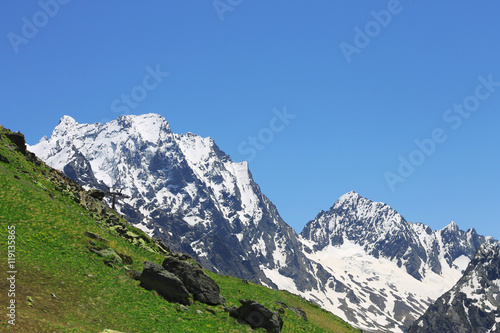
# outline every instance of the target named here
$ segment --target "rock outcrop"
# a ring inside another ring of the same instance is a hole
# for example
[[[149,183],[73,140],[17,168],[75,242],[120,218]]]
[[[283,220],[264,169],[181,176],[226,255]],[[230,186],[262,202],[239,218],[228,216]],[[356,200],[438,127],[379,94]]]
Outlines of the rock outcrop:
[[[237,308],[231,308],[229,311],[231,316],[243,320],[250,325],[253,329],[258,328],[262,328],[266,329],[270,333],[277,333],[281,332],[283,325],[283,320],[279,313],[270,310],[261,304],[255,301],[247,299],[240,299],[241,306]]]
[[[193,259],[182,260],[169,256],[164,260],[163,265],[160,265],[147,261],[143,271],[138,278],[141,282],[141,286],[149,290],[155,290],[166,299],[170,301],[186,305],[192,304],[190,298],[192,293],[194,299],[205,304],[214,305],[225,304],[225,299],[220,294],[220,287],[209,276],[204,273],[201,267]]]
[[[160,295],[169,301],[175,302],[186,305],[191,305],[190,296],[191,296],[180,279],[173,274],[165,270],[162,266],[149,261],[144,262],[144,269],[139,278],[142,287],[149,290],[155,290]]]
[[[206,275],[200,266],[192,261],[184,261],[171,257],[166,257],[162,264],[163,268],[177,276],[181,280],[188,291],[192,293],[195,299],[203,303],[214,305],[225,304],[225,299],[220,294],[220,287],[207,275]]]

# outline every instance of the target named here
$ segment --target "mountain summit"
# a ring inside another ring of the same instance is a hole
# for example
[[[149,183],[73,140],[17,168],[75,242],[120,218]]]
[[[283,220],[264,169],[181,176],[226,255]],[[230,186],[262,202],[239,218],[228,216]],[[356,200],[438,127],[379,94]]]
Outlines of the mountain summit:
[[[49,139],[43,139],[30,149],[50,165],[64,171],[71,170],[69,176],[86,186],[101,182],[109,186],[124,188],[122,192],[131,197],[117,208],[136,225],[151,235],[162,239],[174,249],[186,252],[195,257],[204,267],[220,273],[247,279],[276,288],[292,287],[303,291],[317,285],[317,278],[308,272],[314,271],[310,263],[300,251],[298,237],[294,230],[282,220],[273,204],[262,194],[258,185],[254,182],[246,162],[236,163],[218,147],[211,138],[203,138],[192,133],[182,134],[172,133],[166,120],[156,113],[137,116],[122,116],[106,124],[79,124],[68,116],[63,117]],[[76,155],[80,167],[75,166]],[[305,272],[299,276],[296,272]]]
[[[372,201],[362,197],[355,192],[349,192],[338,199],[329,211],[319,213],[317,217],[306,225],[301,234],[302,238],[308,241],[314,251],[320,251],[329,246],[333,247],[340,246],[347,242],[353,243],[363,248],[364,252],[376,258],[386,258],[396,263],[415,279],[422,281],[431,272],[441,275],[447,267],[453,267],[455,261],[463,256],[471,258],[480,244],[484,242],[485,238],[477,234],[473,228],[465,232],[459,230],[457,225],[453,221],[442,230],[434,232],[424,224],[407,222],[403,216],[386,204]]]
[[[173,249],[189,253],[206,268],[224,275],[230,275],[302,295],[366,331],[399,332],[405,330],[440,296],[459,280],[478,247],[491,239],[478,235],[474,230],[462,231],[453,223],[435,232],[423,224],[410,222],[388,205],[367,199],[355,192],[349,192],[338,199],[329,210],[320,212],[315,219],[307,223],[300,235],[284,222],[273,203],[263,194],[254,180],[246,162],[235,163],[212,140],[191,133],[177,134],[172,132],[167,121],[157,113],[137,116],[122,116],[106,124],[80,124],[70,117],[63,117],[51,136],[28,148],[51,166],[59,169],[84,186],[101,188],[118,187],[130,197],[117,205],[117,209],[130,221],[153,237],[160,238]]]

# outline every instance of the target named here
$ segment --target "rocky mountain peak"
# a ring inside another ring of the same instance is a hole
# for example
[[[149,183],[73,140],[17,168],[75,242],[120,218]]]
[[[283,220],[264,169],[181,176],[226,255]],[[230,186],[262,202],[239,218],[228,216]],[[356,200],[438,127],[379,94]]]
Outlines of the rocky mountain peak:
[[[500,333],[500,244],[483,243],[478,249],[474,257],[469,264],[464,274],[453,288],[438,298],[420,318],[413,323],[409,330],[410,333],[456,332],[460,333],[465,332],[477,333],[482,332]]]
[[[443,231],[456,232],[460,229],[459,228],[457,224],[453,221],[451,221],[448,225],[443,228]]]
[[[358,193],[352,191],[341,196],[327,212],[322,212],[312,221],[307,224],[301,234],[303,238],[308,239],[314,242],[316,249],[323,248],[328,245],[341,245],[346,238],[363,246],[375,242],[380,238],[385,239],[387,234],[393,234],[403,230],[407,227],[406,222],[402,216],[389,206],[383,203],[378,202],[374,202],[359,195]]]
[[[156,113],[137,116],[126,115],[104,124],[79,124],[67,121],[57,127],[51,138],[29,148],[52,166],[67,171],[75,180],[87,183],[89,179],[94,179],[110,186],[119,185],[130,198],[121,201],[116,208],[136,225],[151,235],[162,239],[175,249],[189,253],[207,268],[223,274],[230,274],[270,286],[283,288],[284,283],[300,290],[310,289],[318,283],[310,263],[300,251],[298,237],[294,230],[282,220],[273,204],[262,193],[253,179],[246,162],[235,163],[216,144],[212,138],[205,138],[191,133],[185,134],[172,133],[166,119]],[[289,280],[299,271],[305,272],[290,284]]]
[[[66,115],[64,115],[60,120],[58,125],[64,125],[64,126],[73,124],[77,124],[76,120],[70,116]]]
[[[354,191],[351,191],[341,196],[335,203],[335,204],[340,205],[347,203],[347,204],[351,203],[355,203],[361,198],[362,198],[358,193]]]

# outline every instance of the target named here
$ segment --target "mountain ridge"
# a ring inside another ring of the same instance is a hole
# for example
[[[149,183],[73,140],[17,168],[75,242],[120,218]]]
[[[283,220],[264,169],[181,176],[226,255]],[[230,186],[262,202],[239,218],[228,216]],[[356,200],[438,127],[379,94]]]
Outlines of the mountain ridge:
[[[236,319],[229,315],[241,304],[240,299],[251,299],[261,306],[255,311],[279,311],[285,331],[329,332],[333,327],[340,332],[359,332],[339,318],[309,302],[287,292],[274,290],[235,278],[206,271],[208,278],[198,269],[198,265],[186,254],[172,251],[159,240],[151,238],[130,224],[102,202],[104,192],[88,191],[59,171],[49,167],[26,149],[24,137],[0,126],[0,224],[3,230],[9,230],[9,263],[11,271],[8,281],[0,282],[1,288],[10,291],[0,294],[0,303],[9,305],[7,319],[0,322],[0,331],[19,332],[171,332],[248,332],[248,323],[258,327],[261,321],[246,317]],[[161,276],[173,278],[178,287],[185,290],[184,306],[165,300],[176,301],[163,288],[158,288],[162,283],[148,284],[146,267],[156,266],[152,262],[163,263],[171,272]],[[213,281],[195,288],[185,273],[176,271],[176,265],[196,268],[197,281]],[[205,292],[222,289],[227,305],[215,305]],[[156,291],[148,291],[142,287],[152,287]],[[258,312],[255,318],[260,319],[263,314]]]
[[[276,207],[262,192],[253,178],[246,162],[235,163],[212,140],[191,133],[177,134],[172,132],[168,123],[161,115],[148,114],[140,116],[122,116],[106,124],[80,124],[68,118],[61,121],[50,138],[45,138],[30,149],[51,165],[64,169],[72,160],[75,150],[86,159],[97,181],[120,186],[131,197],[118,205],[118,210],[144,231],[193,256],[206,268],[222,274],[232,275],[277,289],[284,289],[300,294],[367,331],[403,331],[421,315],[431,303],[458,280],[480,243],[491,240],[471,230],[464,232],[452,223],[441,230],[433,231],[423,224],[407,222],[399,213],[386,204],[371,201],[352,191],[340,197],[329,210],[320,212],[316,218],[308,222],[300,234],[283,221]],[[73,168],[75,180],[85,183],[92,179],[87,167]]]

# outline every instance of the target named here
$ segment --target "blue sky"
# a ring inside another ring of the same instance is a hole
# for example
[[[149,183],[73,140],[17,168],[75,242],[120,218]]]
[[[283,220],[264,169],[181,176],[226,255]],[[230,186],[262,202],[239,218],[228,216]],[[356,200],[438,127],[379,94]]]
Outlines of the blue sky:
[[[38,1],[3,1],[0,5],[0,93],[1,125],[24,133],[30,145],[51,132],[63,115],[69,115],[82,123],[104,122],[123,114],[159,113],[168,120],[173,131],[213,137],[218,145],[236,161],[249,160],[251,172],[264,193],[274,202],[284,219],[298,231],[321,210],[327,210],[339,196],[353,189],[369,199],[388,203],[410,221],[426,223],[434,229],[440,229],[453,220],[464,230],[473,227],[480,233],[500,238],[500,154],[500,85],[499,2],[491,0],[442,2],[424,1],[247,1],[243,0],[142,2],[136,1],[115,1],[42,0]]]

